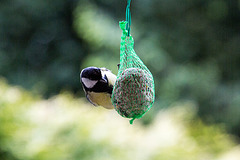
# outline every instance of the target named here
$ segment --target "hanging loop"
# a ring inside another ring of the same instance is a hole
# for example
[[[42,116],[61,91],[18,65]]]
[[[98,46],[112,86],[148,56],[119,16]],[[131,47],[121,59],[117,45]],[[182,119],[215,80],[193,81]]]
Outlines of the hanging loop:
[[[130,6],[131,0],[128,0],[127,2],[126,15],[126,22],[127,20],[126,28],[127,32],[128,31],[127,35],[129,38],[130,34],[130,30],[131,22],[131,17]]]

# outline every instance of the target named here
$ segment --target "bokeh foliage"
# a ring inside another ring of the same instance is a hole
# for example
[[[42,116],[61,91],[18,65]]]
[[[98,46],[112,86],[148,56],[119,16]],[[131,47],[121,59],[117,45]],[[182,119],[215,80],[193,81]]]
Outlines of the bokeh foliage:
[[[54,94],[62,88],[66,88],[74,90],[79,89],[79,78],[75,76],[79,74],[79,64],[84,56],[84,48],[79,38],[77,38],[71,24],[73,20],[72,13],[75,4],[74,1],[54,0],[56,1],[45,1],[39,0],[33,1],[25,0],[21,1],[15,0],[4,0],[0,2],[0,74],[8,79],[12,83],[21,85],[29,89],[36,88],[40,94],[42,93],[48,96]]]
[[[114,111],[110,111],[99,108],[93,109],[84,99],[74,98],[72,94],[66,92],[46,100],[41,99],[20,88],[7,85],[5,81],[0,80],[0,102],[1,106],[0,111],[0,156],[1,160],[93,160],[123,160],[137,159],[140,160],[157,160],[161,159],[166,160],[190,160],[194,159],[199,160],[203,159],[210,160],[238,160],[240,157],[240,146],[234,142],[234,137],[226,133],[223,127],[219,125],[207,125],[196,117],[196,105],[192,102],[178,103],[170,109],[159,111],[153,123],[146,127],[140,124],[138,119],[133,125],[129,125],[128,119],[123,119]],[[234,158],[228,158],[229,156]]]
[[[153,73],[156,85],[156,104],[143,121],[145,123],[149,123],[160,109],[169,107],[176,103],[188,101],[193,101],[197,107],[197,113],[204,122],[223,124],[230,133],[240,136],[240,26],[240,0],[133,0],[131,8],[132,14],[132,28],[131,32],[135,40],[135,51]],[[118,26],[118,21],[125,19],[125,12],[126,2],[122,0],[117,1],[95,0],[33,0],[1,0],[0,5],[0,75],[4,77],[12,84],[16,84],[48,97],[56,94],[65,89],[84,95],[79,82],[79,73],[82,68],[89,66],[106,67],[117,73],[117,65],[119,61],[119,49],[121,32]]]

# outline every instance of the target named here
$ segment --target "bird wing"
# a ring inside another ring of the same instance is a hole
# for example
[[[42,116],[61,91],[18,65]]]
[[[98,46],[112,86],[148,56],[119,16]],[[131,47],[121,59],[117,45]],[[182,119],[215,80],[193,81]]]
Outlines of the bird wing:
[[[86,97],[88,101],[92,104],[97,107],[98,105],[91,101],[89,94],[86,93]]]
[[[87,93],[85,87],[82,83],[83,87],[83,89],[85,93],[85,95],[88,101],[95,106],[99,106],[98,105],[92,102],[88,93],[88,91]]]
[[[88,95],[87,99],[94,105],[97,106],[101,106],[107,109],[112,109],[114,108],[111,101],[111,95],[108,93],[102,93],[90,92]]]

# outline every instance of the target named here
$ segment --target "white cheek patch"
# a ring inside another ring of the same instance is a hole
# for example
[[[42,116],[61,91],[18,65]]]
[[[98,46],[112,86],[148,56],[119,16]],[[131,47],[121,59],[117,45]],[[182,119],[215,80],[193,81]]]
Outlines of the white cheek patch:
[[[115,83],[117,77],[115,76],[117,75],[115,75],[109,71],[105,71],[102,73],[106,74],[108,80],[108,84],[113,86]],[[104,79],[104,78],[103,77],[103,79]]]
[[[93,88],[98,81],[99,80],[91,80],[87,78],[83,78],[81,79],[84,85],[88,88]]]

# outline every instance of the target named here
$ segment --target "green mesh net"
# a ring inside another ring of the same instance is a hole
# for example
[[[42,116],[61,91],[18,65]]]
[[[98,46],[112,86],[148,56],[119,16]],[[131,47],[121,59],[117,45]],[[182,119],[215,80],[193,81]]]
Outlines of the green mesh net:
[[[130,121],[131,125],[135,118],[139,119],[153,106],[155,96],[154,81],[152,74],[137,55],[134,50],[134,42],[133,38],[130,34],[130,26],[131,22],[130,13],[130,0],[126,12],[127,21],[123,21],[119,23],[122,32],[120,50],[120,65],[116,81],[113,89],[112,98],[112,102],[114,106],[116,111],[122,116],[128,118],[132,118]]]

